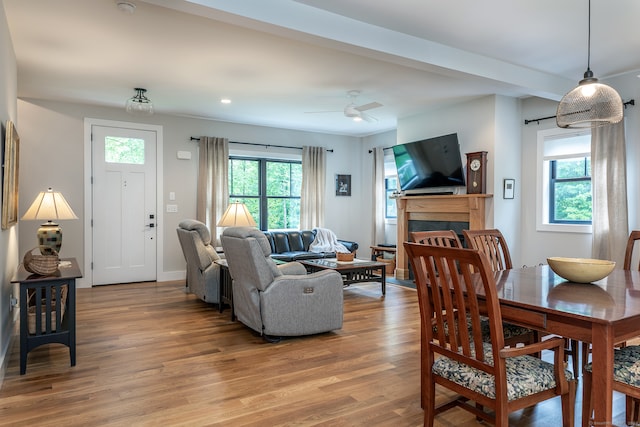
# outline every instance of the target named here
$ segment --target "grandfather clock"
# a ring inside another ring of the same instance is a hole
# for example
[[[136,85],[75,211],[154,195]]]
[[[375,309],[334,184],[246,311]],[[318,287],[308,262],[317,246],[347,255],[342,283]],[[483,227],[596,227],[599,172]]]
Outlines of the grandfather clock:
[[[467,170],[466,174],[467,182],[467,194],[486,194],[486,175],[487,153],[486,151],[481,151],[477,152],[466,153],[467,161]]]

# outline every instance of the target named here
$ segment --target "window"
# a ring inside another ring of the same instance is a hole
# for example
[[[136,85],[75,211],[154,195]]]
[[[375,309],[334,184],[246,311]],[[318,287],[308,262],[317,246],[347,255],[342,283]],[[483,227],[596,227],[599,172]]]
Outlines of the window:
[[[105,162],[110,163],[137,164],[144,164],[145,152],[145,143],[144,139],[132,138],[126,138],[110,136],[105,136]]]
[[[548,231],[579,232],[591,232],[592,204],[591,177],[591,137],[589,128],[581,131],[558,129],[552,129],[538,132],[538,161],[539,173],[538,186],[537,229]]]
[[[592,217],[591,168],[590,157],[579,157],[577,158],[550,160],[549,197],[549,223],[581,223],[590,224]]]
[[[397,190],[397,177],[389,177],[385,179],[385,199],[386,203],[385,208],[385,218],[397,218],[397,206],[396,201],[393,195]]]
[[[262,230],[277,229],[298,229],[300,222],[300,201],[302,177],[302,165],[300,161],[294,161],[252,158],[229,157],[229,185],[230,201],[239,201],[245,204]]]
[[[384,153],[385,192],[385,219],[388,220],[390,219],[395,220],[397,217],[397,204],[394,195],[394,193],[398,191],[398,182],[396,166],[393,151],[387,148]]]

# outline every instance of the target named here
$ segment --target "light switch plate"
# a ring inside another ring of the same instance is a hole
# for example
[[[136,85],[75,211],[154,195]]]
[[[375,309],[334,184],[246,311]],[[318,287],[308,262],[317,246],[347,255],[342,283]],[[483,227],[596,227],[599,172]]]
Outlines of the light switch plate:
[[[187,160],[191,159],[191,152],[189,151],[178,151],[177,154],[177,158],[183,160]]]
[[[178,211],[178,206],[174,204],[170,204],[166,205],[166,212],[171,213],[177,213]]]

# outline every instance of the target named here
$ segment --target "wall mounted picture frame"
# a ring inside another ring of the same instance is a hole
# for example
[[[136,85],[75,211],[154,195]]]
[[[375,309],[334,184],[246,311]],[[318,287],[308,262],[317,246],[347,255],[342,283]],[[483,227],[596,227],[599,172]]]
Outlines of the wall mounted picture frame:
[[[18,187],[19,165],[19,147],[20,139],[12,121],[8,120],[6,123],[5,132],[4,147],[2,159],[2,211],[1,228],[4,230],[17,223],[18,219]]]
[[[503,184],[503,198],[506,199],[514,199],[515,189],[515,179],[504,179]]]
[[[336,196],[351,196],[351,175],[336,174]]]

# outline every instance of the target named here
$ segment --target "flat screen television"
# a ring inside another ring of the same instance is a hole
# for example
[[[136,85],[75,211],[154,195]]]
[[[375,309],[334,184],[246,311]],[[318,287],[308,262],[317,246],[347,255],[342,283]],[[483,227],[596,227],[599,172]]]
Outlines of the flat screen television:
[[[449,192],[453,193],[465,186],[463,167],[457,133],[392,146],[401,190],[413,193],[421,192],[428,193],[438,192],[442,193]]]

